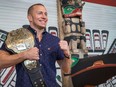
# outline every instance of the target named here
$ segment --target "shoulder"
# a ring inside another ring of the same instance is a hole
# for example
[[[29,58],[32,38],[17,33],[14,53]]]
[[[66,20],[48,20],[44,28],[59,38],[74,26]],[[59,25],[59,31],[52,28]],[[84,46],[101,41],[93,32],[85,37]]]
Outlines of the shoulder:
[[[47,32],[46,33],[47,38],[52,39],[52,41],[54,40],[57,41],[55,40],[59,41],[60,39],[60,38],[51,34]]]

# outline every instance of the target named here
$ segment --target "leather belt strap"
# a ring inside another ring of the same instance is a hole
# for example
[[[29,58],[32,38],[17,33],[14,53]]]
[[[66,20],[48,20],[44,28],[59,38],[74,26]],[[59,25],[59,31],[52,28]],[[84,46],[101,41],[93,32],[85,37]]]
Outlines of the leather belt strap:
[[[31,69],[31,70],[26,68],[24,64],[24,61],[22,64],[25,70],[25,72],[26,70],[28,74],[32,83],[33,87],[46,87],[45,80],[44,82],[43,76],[41,72],[41,63],[40,65],[38,60],[37,65],[36,67],[38,68],[35,68]]]
[[[6,41],[5,41],[7,49],[14,52],[15,53],[19,53],[25,51],[23,50],[28,50],[30,48],[34,47],[35,42],[34,41],[34,37],[33,35],[28,29],[24,28],[19,28],[21,29],[14,30],[8,33],[8,35]],[[33,60],[24,60],[26,61],[22,62],[22,64],[24,68],[28,74],[32,83],[33,87],[46,87],[46,85],[43,78],[40,67],[41,67],[39,63],[39,61]]]

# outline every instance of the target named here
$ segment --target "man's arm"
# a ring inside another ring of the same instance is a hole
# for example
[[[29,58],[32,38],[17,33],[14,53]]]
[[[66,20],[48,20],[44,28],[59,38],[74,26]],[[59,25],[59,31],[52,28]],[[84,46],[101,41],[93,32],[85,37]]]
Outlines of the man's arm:
[[[0,69],[9,67],[17,64],[27,59],[32,60],[38,60],[39,59],[39,55],[38,52],[39,52],[38,48],[34,47],[35,48],[30,48],[30,49],[20,53],[16,54],[14,54],[12,55],[5,51],[1,50],[0,51]]]
[[[59,60],[57,61],[60,66],[62,70],[65,74],[70,74],[71,70],[71,66],[72,62],[71,58],[67,59],[67,58],[62,59],[64,60]]]
[[[60,43],[59,44],[61,49],[63,50],[65,58],[63,60],[59,60],[57,61],[61,68],[65,74],[69,74],[71,71],[71,66],[72,62],[70,53],[69,48],[67,41],[60,41]]]

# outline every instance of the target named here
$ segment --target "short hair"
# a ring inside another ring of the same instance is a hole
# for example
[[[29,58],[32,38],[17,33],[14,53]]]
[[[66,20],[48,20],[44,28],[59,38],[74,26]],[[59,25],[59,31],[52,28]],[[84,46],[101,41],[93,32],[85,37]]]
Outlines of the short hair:
[[[39,7],[39,5],[42,6],[46,7],[44,5],[40,3],[37,3],[32,5],[28,8],[27,15],[29,15],[33,9],[34,6],[38,5]]]

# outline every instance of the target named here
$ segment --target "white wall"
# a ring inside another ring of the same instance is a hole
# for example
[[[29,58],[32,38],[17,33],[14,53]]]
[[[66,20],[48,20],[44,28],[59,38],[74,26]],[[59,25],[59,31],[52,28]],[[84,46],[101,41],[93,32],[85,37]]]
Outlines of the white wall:
[[[0,29],[7,30],[5,31],[10,31],[14,29],[16,29],[22,27],[22,25],[27,24],[29,24],[27,18],[27,10],[29,6],[35,3],[41,3],[45,5],[48,11],[48,17],[49,19],[47,27],[49,26],[53,26],[57,27],[57,14],[56,1],[54,0],[48,0],[50,1],[46,0],[0,0]]]

